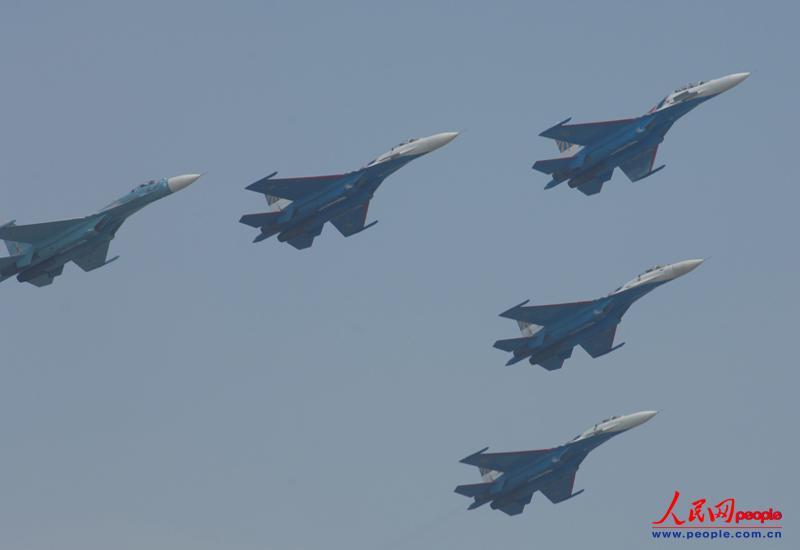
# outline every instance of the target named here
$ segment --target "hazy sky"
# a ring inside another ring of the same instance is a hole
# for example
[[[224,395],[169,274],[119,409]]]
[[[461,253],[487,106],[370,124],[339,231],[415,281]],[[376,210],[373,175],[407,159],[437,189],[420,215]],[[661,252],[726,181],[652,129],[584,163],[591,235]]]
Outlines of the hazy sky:
[[[0,7],[0,219],[30,223],[87,215],[146,179],[206,171],[194,186],[147,208],[127,222],[110,248],[121,260],[89,274],[70,264],[50,288],[3,282],[0,376],[0,548],[23,550],[488,548],[632,548],[654,547],[649,528],[678,488],[683,500],[736,498],[743,507],[783,509],[785,538],[797,538],[797,437],[798,183],[796,165],[798,10],[794,2],[545,3],[427,2],[5,2]],[[544,192],[547,177],[529,167],[557,150],[537,133],[568,116],[584,121],[640,115],[677,86],[748,70],[750,79],[679,120],[658,152],[667,169],[635,185],[618,172],[600,195],[588,198],[563,186]],[[243,188],[275,169],[287,177],[353,170],[404,139],[452,130],[463,134],[448,146],[412,163],[386,181],[369,209],[378,226],[346,240],[328,226],[310,250],[298,251],[273,239],[254,246],[255,231],[236,222],[242,213],[265,210],[264,198]],[[556,373],[522,363],[510,369],[492,341],[517,335],[516,325],[497,314],[526,298],[540,304],[600,297],[651,265],[708,256],[703,267],[645,297],[631,309],[617,333],[625,348],[594,361],[580,350]],[[645,409],[662,411],[654,420],[603,445],[582,464],[575,486],[586,494],[554,506],[539,493],[523,515],[511,518],[486,507],[469,513],[455,485],[480,481],[476,471],[457,460],[489,444],[495,451],[555,446],[603,418]]]

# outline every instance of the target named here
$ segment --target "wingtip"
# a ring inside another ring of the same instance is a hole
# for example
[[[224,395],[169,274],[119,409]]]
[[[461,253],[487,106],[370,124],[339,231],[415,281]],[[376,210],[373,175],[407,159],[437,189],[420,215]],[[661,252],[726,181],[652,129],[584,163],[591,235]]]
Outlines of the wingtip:
[[[530,302],[530,299],[526,299],[526,300],[506,310],[499,314],[500,317],[507,317],[507,313],[508,314],[525,305]]]
[[[559,127],[571,121],[571,117],[568,117],[560,122],[546,129],[539,134],[539,136],[543,137],[547,137],[545,134],[549,131]]]
[[[489,449],[489,446],[487,446],[482,449],[463,458],[458,462],[464,463],[467,459],[468,460],[485,452]]]
[[[251,184],[245,187],[245,189],[260,192],[257,188],[258,184],[263,182],[272,178],[279,173],[277,172],[279,171],[275,171],[270,174]]]

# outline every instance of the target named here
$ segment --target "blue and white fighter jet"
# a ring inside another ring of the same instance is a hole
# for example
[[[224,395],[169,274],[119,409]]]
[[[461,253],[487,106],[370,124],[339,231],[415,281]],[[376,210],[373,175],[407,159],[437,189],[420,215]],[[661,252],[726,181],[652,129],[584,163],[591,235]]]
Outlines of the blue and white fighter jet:
[[[734,87],[748,77],[750,73],[745,72],[730,75],[710,81],[687,85],[671,93],[644,115],[636,118],[579,124],[568,124],[569,118],[539,134],[554,140],[561,154],[558,158],[536,161],[532,168],[553,177],[544,189],[549,189],[563,182],[587,195],[594,195],[601,191],[604,183],[611,179],[615,168],[619,166],[632,182],[646,178],[662,169],[664,165],[654,168],[658,147],[671,127],[677,120],[702,103]]]
[[[573,492],[575,477],[581,463],[591,451],[614,436],[638,426],[654,417],[658,411],[642,411],[633,414],[609,418],[586,430],[569,442],[556,448],[514,452],[486,453],[488,447],[459,461],[478,467],[483,479],[482,483],[457,486],[454,492],[475,499],[467,509],[471,510],[488,503],[494,509],[499,510],[511,516],[521,514],[525,506],[530,503],[535,492],[540,491],[553,503],[559,503],[580,494],[583,490]]]
[[[353,235],[375,225],[376,221],[366,224],[366,218],[370,200],[384,179],[409,162],[445,145],[457,136],[458,132],[445,132],[422,138],[413,139],[398,145],[369,163],[361,169],[343,174],[296,178],[274,179],[276,172],[250,185],[246,188],[264,194],[273,211],[242,216],[239,222],[261,230],[253,242],[259,242],[277,234],[279,241],[288,243],[298,249],[308,248],[322,231],[324,224],[329,221],[346,237]]]
[[[624,315],[633,303],[656,288],[693,270],[702,263],[700,258],[667,265],[658,265],[641,274],[605,297],[590,301],[536,306],[526,306],[526,301],[500,314],[501,317],[517,320],[522,337],[495,341],[494,347],[514,354],[505,365],[512,365],[527,358],[532,365],[537,364],[551,371],[561,368],[565,360],[571,356],[575,346],[580,345],[593,359],[602,356],[622,347],[624,343],[614,346],[616,330]]]
[[[85,271],[92,271],[116,260],[119,256],[107,259],[109,245],[118,230],[128,217],[153,202],[186,188],[199,178],[200,174],[187,174],[158,180],[152,180],[135,188],[125,195],[94,214],[85,217],[28,225],[17,225],[12,221],[0,227],[0,237],[5,241],[10,257],[0,258],[0,281],[15,275],[20,282],[28,282],[39,287],[51,284],[54,278],[62,273],[65,264],[72,261]]]

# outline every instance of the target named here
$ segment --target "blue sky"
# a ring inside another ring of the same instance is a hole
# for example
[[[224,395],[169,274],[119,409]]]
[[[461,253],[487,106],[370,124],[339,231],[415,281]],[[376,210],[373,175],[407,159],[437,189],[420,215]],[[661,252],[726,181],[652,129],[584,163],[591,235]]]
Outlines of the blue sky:
[[[111,246],[120,261],[87,275],[73,265],[48,289],[4,282],[0,372],[0,546],[18,549],[229,549],[575,547],[641,548],[651,544],[649,522],[659,518],[676,488],[688,498],[735,499],[744,507],[784,509],[786,536],[796,527],[795,352],[798,274],[796,156],[798,13],[795,3],[709,2],[511,3],[412,2],[203,2],[6,2],[0,7],[1,219],[29,223],[86,215],[149,178],[206,171],[194,187],[145,209],[127,222]],[[677,123],[658,152],[667,169],[635,185],[619,173],[592,199],[562,187],[545,192],[546,177],[529,169],[534,160],[554,155],[554,145],[536,134],[568,116],[583,121],[639,115],[683,83],[744,71],[754,73],[743,85],[705,104]],[[463,132],[452,144],[410,164],[385,182],[369,210],[378,226],[348,240],[327,227],[312,249],[300,252],[272,240],[253,246],[253,230],[237,223],[240,214],[262,210],[263,199],[243,187],[276,169],[286,177],[340,172],[356,168],[403,139],[451,130]],[[528,297],[536,304],[600,297],[651,265],[708,256],[702,268],[648,296],[631,309],[617,333],[625,348],[594,361],[580,351],[557,373],[526,365],[504,368],[505,357],[491,342],[516,335],[516,325],[496,314]],[[556,446],[602,418],[644,409],[662,411],[653,421],[602,446],[582,464],[575,487],[587,492],[555,507],[538,494],[523,516],[512,518],[487,509],[470,512],[453,486],[479,480],[459,459],[483,447],[509,450]]]

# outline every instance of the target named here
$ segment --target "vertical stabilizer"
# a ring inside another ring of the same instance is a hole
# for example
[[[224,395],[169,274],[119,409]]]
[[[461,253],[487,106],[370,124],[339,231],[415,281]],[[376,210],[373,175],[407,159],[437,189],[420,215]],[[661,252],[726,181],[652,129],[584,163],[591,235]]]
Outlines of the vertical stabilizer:
[[[532,336],[544,327],[538,325],[521,320],[517,320],[520,331],[523,336],[528,337]]]
[[[498,478],[501,474],[500,472],[486,468],[480,467],[479,469],[482,479],[486,482],[492,482]]]

